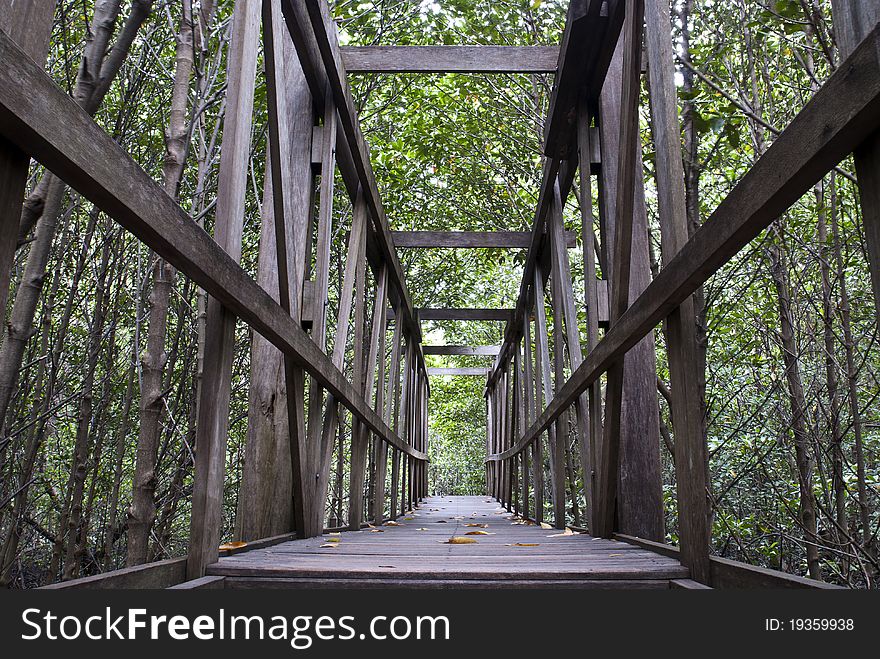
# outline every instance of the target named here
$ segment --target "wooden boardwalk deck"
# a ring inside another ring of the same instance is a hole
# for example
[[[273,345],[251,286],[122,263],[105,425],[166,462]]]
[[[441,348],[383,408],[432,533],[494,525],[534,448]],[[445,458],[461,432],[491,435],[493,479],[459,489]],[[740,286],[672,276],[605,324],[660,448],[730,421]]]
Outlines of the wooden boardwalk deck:
[[[497,502],[485,496],[471,497],[429,497],[412,513],[396,520],[398,524],[286,542],[225,557],[208,567],[208,575],[223,576],[226,588],[374,588],[393,587],[416,588],[521,588],[526,587],[609,588],[669,588],[671,580],[688,578],[688,572],[677,560],[621,542],[596,538],[582,534],[560,536],[560,531],[516,522],[512,514],[502,509]],[[447,544],[453,536],[476,540],[473,544]],[[465,535],[479,530],[490,535]]]

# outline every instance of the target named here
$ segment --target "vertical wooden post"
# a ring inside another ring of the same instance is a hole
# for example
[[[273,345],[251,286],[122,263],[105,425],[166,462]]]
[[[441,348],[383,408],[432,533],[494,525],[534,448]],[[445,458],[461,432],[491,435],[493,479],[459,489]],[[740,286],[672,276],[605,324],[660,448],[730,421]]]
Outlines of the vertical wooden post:
[[[611,315],[612,327],[623,314],[629,305],[635,186],[635,158],[638,151],[638,108],[640,85],[640,63],[644,8],[643,0],[628,0],[624,33],[622,88],[620,108],[620,132],[616,182],[616,203]],[[604,431],[602,458],[599,476],[597,523],[594,535],[610,538],[614,530],[619,476],[619,456],[624,378],[624,360],[613,364],[607,375],[605,424]]]
[[[235,317],[214,298],[209,296],[206,308],[205,353],[202,384],[198,406],[195,465],[187,570],[187,579],[195,579],[204,575],[205,567],[218,559],[222,522],[223,493],[234,343]],[[232,33],[229,56],[229,80],[227,90],[227,109],[224,128],[224,146],[221,156],[214,236],[216,242],[237,261],[241,258],[242,238],[254,92],[260,20],[260,6],[256,3],[238,3],[234,9]]]
[[[675,434],[675,458],[681,562],[690,569],[692,578],[706,585],[710,581],[708,515],[706,489],[706,466],[707,454],[703,432],[699,366],[697,354],[696,318],[694,300],[691,295],[667,318],[668,356],[671,381],[673,426]],[[656,173],[663,262],[666,266],[688,239],[688,232],[678,109],[674,79],[674,56],[670,34],[671,22],[668,3],[664,0],[646,0],[646,36],[652,125],[656,156]]]
[[[558,183],[554,187],[554,199],[548,214],[548,233],[550,237],[551,261],[552,266],[551,281],[553,281],[554,299],[558,300],[556,310],[560,311],[565,328],[565,336],[564,341],[568,347],[570,367],[573,373],[583,361],[578,320],[572,287],[572,279],[569,259],[564,237],[563,214],[564,205]],[[590,414],[587,397],[584,393],[576,401],[577,428],[581,468],[583,473],[585,499],[588,511],[593,510],[593,475],[592,444],[589,436]],[[563,385],[564,377],[561,360],[557,364],[556,392]],[[558,340],[561,346],[563,340],[561,335]]]
[[[536,361],[540,363],[536,377],[540,381],[543,394],[543,403],[545,407],[551,403],[553,393],[546,312],[544,305],[544,293],[543,274],[539,265],[535,269],[534,283],[536,316],[535,324],[536,344]],[[564,448],[556,426],[551,426],[548,430],[550,456],[551,486],[554,511],[554,522],[557,528],[563,528],[565,524],[565,491]]]
[[[860,146],[854,153],[854,159],[859,188],[862,213],[862,224],[865,232],[868,258],[875,301],[875,312],[880,323],[880,132],[877,132]],[[841,59],[848,57],[880,19],[880,7],[875,0],[832,0],[835,33],[840,53]]]
[[[372,322],[373,340],[371,347],[375,345],[377,352],[376,396],[375,409],[383,418],[388,426],[391,427],[390,415],[385,403],[386,389],[386,382],[385,373],[386,369],[387,297],[388,274],[386,265],[383,265],[380,272]],[[381,525],[384,520],[387,462],[387,444],[382,440],[377,438],[375,444],[375,480],[372,515],[375,525]]]
[[[12,270],[19,234],[21,212],[25,194],[30,158],[16,147],[0,137],[0,310],[5,314]],[[16,43],[36,64],[44,65],[47,56],[56,0],[32,0],[25,2],[18,0],[0,0],[0,29],[12,38]]]
[[[587,312],[587,350],[592,351],[599,342],[598,309],[598,290],[592,196],[591,167],[591,141],[590,118],[586,103],[582,103],[579,109],[578,122],[581,222],[584,268],[585,290],[585,300]],[[595,528],[596,522],[595,487],[595,469],[599,459],[598,449],[602,440],[602,400],[601,383],[599,379],[588,388],[589,423],[589,436],[588,449],[591,466],[590,487],[591,498],[587,500],[591,531]]]

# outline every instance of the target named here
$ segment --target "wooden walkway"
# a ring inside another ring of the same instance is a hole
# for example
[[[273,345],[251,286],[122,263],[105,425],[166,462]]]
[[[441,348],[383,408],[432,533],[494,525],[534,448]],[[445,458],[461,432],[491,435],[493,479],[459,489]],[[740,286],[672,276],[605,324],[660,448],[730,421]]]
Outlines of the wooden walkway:
[[[416,510],[391,525],[286,542],[221,558],[218,562],[208,566],[207,574],[224,577],[223,588],[375,588],[392,587],[415,588],[526,588],[530,587],[609,588],[669,588],[672,580],[688,578],[688,571],[677,560],[621,542],[595,538],[584,534],[562,535],[559,530],[524,524],[488,496],[428,497]],[[448,544],[453,537],[476,541],[468,544]]]

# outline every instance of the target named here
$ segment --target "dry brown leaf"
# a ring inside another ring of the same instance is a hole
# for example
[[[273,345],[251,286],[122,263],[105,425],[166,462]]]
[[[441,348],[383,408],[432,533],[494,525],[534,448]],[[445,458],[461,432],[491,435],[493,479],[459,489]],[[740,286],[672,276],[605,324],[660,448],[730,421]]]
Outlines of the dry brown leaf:
[[[447,521],[445,520],[439,520],[435,523],[447,523]]]
[[[494,534],[486,531],[478,530],[476,531],[470,531],[464,534],[469,536],[471,535],[475,535],[486,536]]]
[[[445,544],[471,544],[478,543],[476,539],[466,537],[454,536],[447,541],[443,542]]]
[[[329,544],[323,544],[318,548],[332,548],[336,549],[340,546],[337,544],[333,544],[327,543]]]
[[[401,526],[401,524],[393,520],[390,520],[386,522],[383,524],[386,526]]]
[[[488,528],[489,525],[486,523],[468,523],[464,526],[469,527],[484,528]]]
[[[375,533],[383,533],[384,531],[383,529],[373,528],[372,529],[371,527],[370,532]]]
[[[553,528],[551,525],[541,521],[540,526],[543,529],[549,530]]]
[[[539,543],[514,543],[510,546],[525,547],[534,547],[539,546]]]
[[[619,557],[623,555],[619,553],[613,553],[608,555],[610,556],[608,557]]]
[[[230,542],[219,545],[219,550],[222,551],[237,549],[244,547],[249,543],[241,541],[233,541],[235,542]]]
[[[566,527],[566,528],[563,532],[550,535],[546,537],[556,537],[571,536],[576,535],[571,529]]]

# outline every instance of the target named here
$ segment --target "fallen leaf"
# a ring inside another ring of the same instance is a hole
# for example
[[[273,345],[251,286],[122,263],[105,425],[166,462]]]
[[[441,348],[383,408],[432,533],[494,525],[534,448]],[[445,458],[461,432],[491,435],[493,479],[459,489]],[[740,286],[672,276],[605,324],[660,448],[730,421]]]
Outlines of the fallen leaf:
[[[233,541],[235,542],[230,542],[219,545],[219,550],[221,551],[237,549],[244,547],[249,543],[241,541]]]
[[[376,533],[383,533],[384,531],[383,529],[373,528],[369,530],[371,531],[369,532]]]
[[[468,527],[487,528],[488,528],[489,525],[485,523],[468,523],[464,526]]]
[[[553,528],[551,525],[544,522],[541,522],[540,524],[540,528],[549,530]]]
[[[415,519],[412,517],[403,517],[404,521],[412,521]]]
[[[401,524],[393,520],[390,520],[386,522],[383,524],[386,526],[401,526]]]
[[[539,543],[514,543],[511,545],[507,545],[509,546],[526,547],[534,547],[539,546]]]
[[[333,548],[335,549],[339,547],[339,545],[337,544],[323,544],[318,548]]]
[[[417,531],[427,531],[430,529],[423,527],[422,528],[418,528]]]
[[[437,523],[447,523],[447,521],[445,520],[438,520]]]
[[[447,544],[472,544],[477,543],[476,539],[466,537],[454,536],[446,541],[440,543]]]
[[[572,529],[566,527],[566,528],[563,532],[550,535],[546,537],[555,537],[572,536],[576,534],[571,530]]]
[[[326,542],[331,543],[337,543],[341,542],[341,538],[335,537],[331,537],[326,540]]]
[[[395,568],[395,566],[391,565],[380,565],[376,567],[383,568]]]
[[[339,536],[341,535],[340,532],[331,532],[327,534],[331,536]]]
[[[490,535],[494,534],[486,531],[477,530],[479,531],[471,531],[466,533],[465,535],[477,535],[484,536]]]
[[[622,556],[622,554],[616,553],[611,553],[613,554],[609,554],[609,557],[618,557]]]

